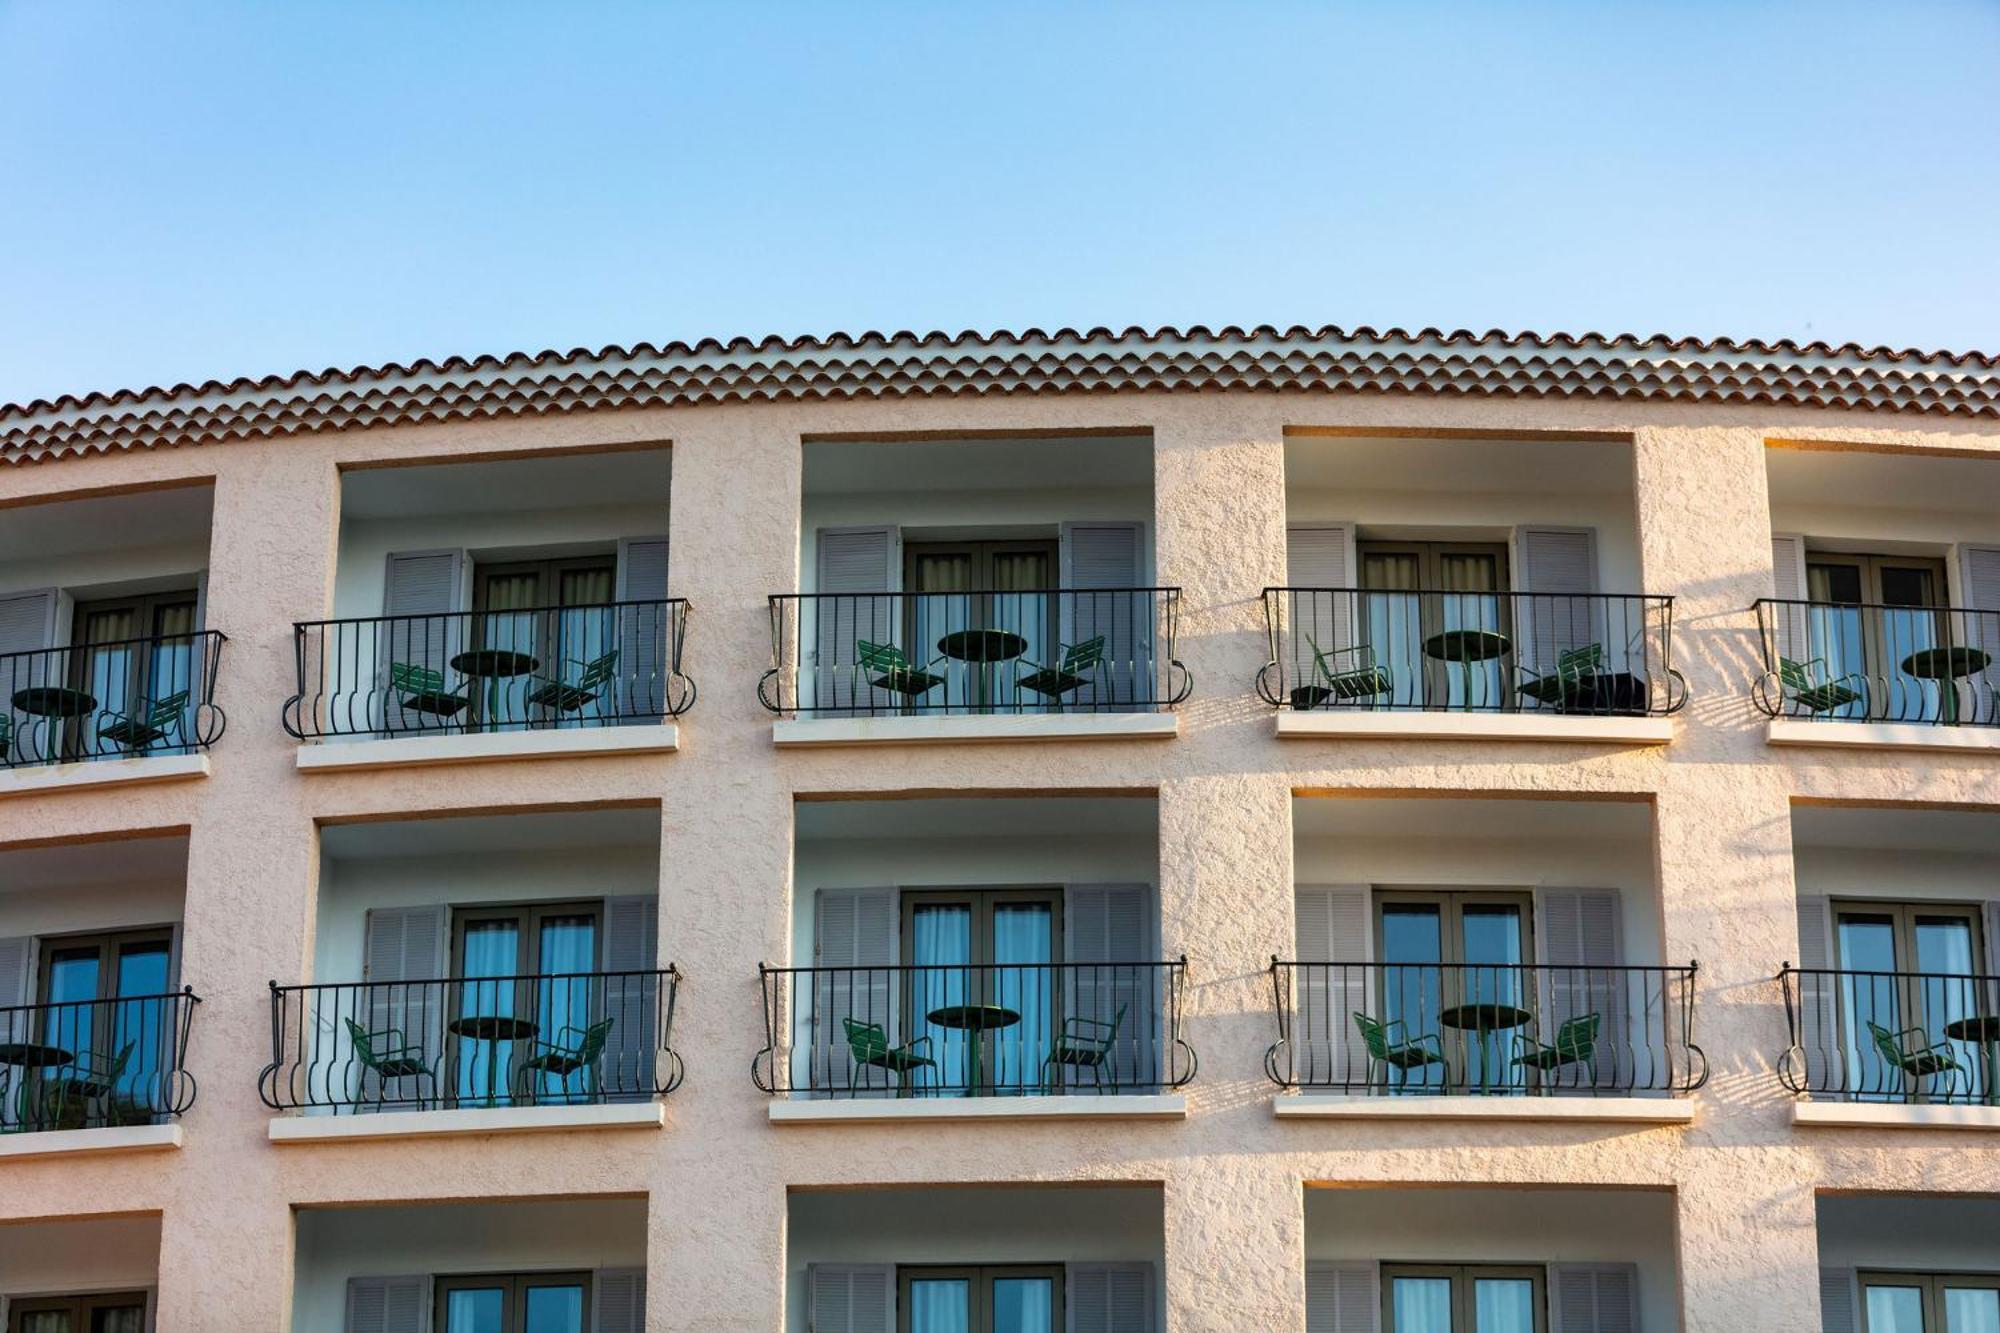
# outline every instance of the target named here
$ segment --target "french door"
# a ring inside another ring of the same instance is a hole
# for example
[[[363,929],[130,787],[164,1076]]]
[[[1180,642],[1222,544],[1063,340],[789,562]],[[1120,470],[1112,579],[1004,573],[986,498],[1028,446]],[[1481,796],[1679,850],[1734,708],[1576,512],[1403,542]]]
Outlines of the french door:
[[[1507,638],[1511,633],[1507,549],[1504,544],[1461,542],[1359,542],[1360,586],[1365,591],[1363,640],[1392,678],[1391,704],[1398,707],[1495,708],[1508,701],[1509,674],[1504,656],[1466,663],[1426,653],[1426,645],[1449,631],[1487,631]]]
[[[7,1333],[145,1333],[146,1298],[143,1292],[10,1299]]]
[[[1532,895],[1525,892],[1474,890],[1387,890],[1377,893],[1377,958],[1382,962],[1382,1021],[1404,1023],[1408,1040],[1435,1034],[1457,1079],[1484,1091],[1511,1091],[1525,1086],[1525,1074],[1510,1064],[1512,1030],[1502,1027],[1455,1026],[1444,1021],[1471,1006],[1499,1006],[1527,1012],[1535,1001],[1523,966],[1532,962]],[[1432,1064],[1404,1070],[1389,1067],[1390,1087],[1415,1091],[1442,1087],[1446,1069]]]
[[[547,1274],[506,1274],[439,1278],[437,1285],[434,1326],[441,1333],[587,1333],[589,1322],[590,1274],[584,1273],[551,1273]]]
[[[1942,1043],[1951,1049],[1976,1101],[1987,1094],[1979,1047],[1949,1038],[1947,1024],[1985,1013],[1987,1000],[1971,977],[1981,974],[1985,950],[1977,904],[1834,902],[1835,950],[1842,973],[1840,1001],[1851,1084],[1863,1095],[1898,1100],[1918,1089],[1905,1087],[1905,1076],[1877,1047],[1872,1027],[1894,1034],[1905,1048]],[[1921,1029],[1923,1041],[1899,1035],[1910,1029]]]
[[[1055,1333],[1063,1328],[1063,1271],[1060,1266],[1011,1266],[1005,1267],[899,1268],[898,1333]]]
[[[98,746],[93,733],[109,713],[124,714],[143,721],[152,704],[178,693],[195,693],[197,592],[191,589],[153,595],[83,603],[76,607],[73,619],[70,687],[91,695],[98,705],[94,713],[71,722],[70,751],[83,754]],[[183,736],[197,700],[191,697],[181,712]]]
[[[1545,1275],[1541,1268],[1525,1266],[1384,1265],[1382,1269],[1383,1333],[1546,1333]]]
[[[1828,681],[1856,672],[1866,678],[1877,697],[1860,699],[1838,711],[1841,716],[1865,716],[1872,705],[1878,715],[1904,721],[1935,721],[1940,714],[1939,683],[1905,674],[1901,666],[1912,654],[1944,643],[1947,584],[1943,561],[1922,557],[1811,552],[1806,557],[1808,598],[1819,606],[1811,610],[1810,653],[1824,662]]]
[[[123,1053],[123,1066],[102,1110],[108,1117],[127,1123],[150,1118],[150,1111],[136,1110],[159,1102],[154,1085],[170,1052],[169,1003],[164,998],[171,981],[171,932],[163,927],[143,930],[47,939],[42,943],[41,986],[43,1003],[54,1007],[44,1012],[42,1042],[72,1053],[78,1063],[102,1070],[117,1066]],[[87,1107],[64,1107],[64,1118],[84,1115]],[[113,1004],[79,1003],[118,1000]]]
[[[940,656],[940,640],[948,633],[966,629],[991,629],[1018,636],[1024,645],[1018,661],[1044,663],[1057,631],[1058,598],[1052,595],[1059,578],[1058,544],[1052,541],[977,541],[905,542],[904,588],[923,596],[909,597],[904,626],[908,657],[920,664]],[[1013,660],[988,664],[948,659],[929,669],[945,677],[944,701],[980,708],[1011,707],[1017,702],[1013,683],[1021,669]],[[1042,696],[1031,696],[1031,702],[1039,707]]]
[[[1061,998],[1053,965],[1061,961],[1062,917],[1061,891],[1053,889],[939,889],[908,891],[902,895],[902,956],[913,965],[902,997],[906,1033],[929,1038],[934,1067],[919,1070],[912,1091],[937,1095],[966,1095],[973,1087],[985,1092],[1031,1093],[1039,1090],[1042,1064],[1058,1028]],[[973,1027],[963,1022],[978,1007],[994,1010]]]
[[[453,912],[454,975],[462,979],[456,1013],[448,1021],[456,1034],[451,1085],[460,1104],[510,1104],[515,1085],[512,1071],[534,1041],[576,1040],[562,1029],[585,1029],[593,1019],[591,989],[601,946],[601,901],[461,908]],[[587,1069],[566,1076],[538,1071],[532,1091],[535,1100],[576,1100],[590,1096]],[[508,1020],[483,1029],[467,1020]]]
[[[1862,1272],[1859,1277],[1863,1298],[1863,1333],[2000,1333],[2000,1275],[1940,1275]]]
[[[615,594],[616,561],[607,555],[569,559],[476,565],[474,573],[474,647],[523,653],[537,662],[536,672],[552,679],[574,678],[585,665],[619,648],[619,630],[609,606]],[[529,675],[475,682],[469,703],[474,716],[496,727],[554,722],[560,717],[525,703],[534,686]]]

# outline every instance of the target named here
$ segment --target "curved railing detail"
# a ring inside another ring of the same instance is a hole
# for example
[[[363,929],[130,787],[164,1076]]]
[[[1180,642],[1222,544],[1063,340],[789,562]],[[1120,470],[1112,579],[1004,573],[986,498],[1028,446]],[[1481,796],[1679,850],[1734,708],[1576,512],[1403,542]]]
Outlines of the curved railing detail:
[[[2000,726],[2000,611],[1763,599],[1756,603],[1764,671],[1750,686],[1754,706],[1772,718],[1830,722],[1851,721],[1947,726]]]
[[[2000,975],[1800,968],[1786,962],[1778,975],[1787,1017],[1788,1047],[1777,1063],[1780,1083],[1796,1096],[1818,1100],[1889,1103],[2000,1104],[2000,1082],[1994,1063],[2000,1052]]]
[[[77,645],[0,655],[0,768],[83,761],[190,754],[208,749],[223,736],[227,719],[213,697],[226,635],[213,631]]]
[[[0,1133],[157,1124],[186,1112],[195,1100],[198,1084],[185,1065],[193,1012],[200,1001],[191,988],[158,994],[0,1008]]]

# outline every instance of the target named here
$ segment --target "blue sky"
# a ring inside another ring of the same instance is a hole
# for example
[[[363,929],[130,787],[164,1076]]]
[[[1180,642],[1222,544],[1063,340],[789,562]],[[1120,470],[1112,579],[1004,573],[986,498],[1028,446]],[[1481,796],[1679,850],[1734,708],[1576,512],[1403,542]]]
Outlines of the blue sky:
[[[2000,4],[1684,3],[1079,4],[387,5],[0,3],[0,400],[410,358],[735,334],[1154,323],[1320,323],[1785,336],[2000,350]]]

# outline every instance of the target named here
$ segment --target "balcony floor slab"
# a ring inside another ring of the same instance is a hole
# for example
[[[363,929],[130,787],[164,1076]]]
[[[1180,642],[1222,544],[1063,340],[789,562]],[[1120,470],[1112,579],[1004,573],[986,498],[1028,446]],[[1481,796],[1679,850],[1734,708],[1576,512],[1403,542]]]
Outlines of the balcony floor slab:
[[[210,758],[205,752],[195,754],[84,761],[44,765],[26,765],[0,770],[0,797],[205,778],[211,775]]]
[[[330,741],[300,746],[296,766],[302,772],[332,772],[526,759],[672,752],[678,749],[678,724],[552,729],[505,732]]]
[[[1177,1120],[1187,1118],[1186,1098],[1180,1094],[1118,1095],[1100,1096],[1046,1096],[910,1099],[772,1100],[768,1117],[772,1124],[811,1125],[936,1122],[1088,1120],[1099,1119],[1146,1120]]]
[[[1319,1119],[1429,1121],[1580,1122],[1687,1124],[1694,1120],[1694,1104],[1687,1099],[1626,1097],[1492,1097],[1470,1096],[1411,1097],[1361,1097],[1305,1094],[1277,1096],[1273,1101],[1274,1116],[1279,1119]]]
[[[2000,1130],[2000,1106],[1927,1104],[1822,1102],[1801,1101],[1793,1103],[1792,1124],[1803,1127],[1897,1129]]]
[[[181,1123],[169,1122],[164,1124],[42,1131],[0,1135],[0,1159],[24,1159],[57,1156],[147,1152],[177,1150],[183,1146],[184,1135]]]
[[[665,1105],[658,1101],[594,1105],[478,1108],[430,1111],[395,1111],[361,1115],[289,1115],[271,1119],[267,1136],[274,1145],[366,1141],[382,1139],[594,1130],[658,1130],[665,1126]]]
[[[1084,740],[1124,740],[1171,739],[1179,734],[1178,713],[1119,713],[1115,714],[1018,714],[975,716],[783,719],[774,723],[773,740],[778,747],[797,748],[833,746]]]
[[[1672,717],[1615,717],[1408,711],[1331,709],[1310,711],[1278,710],[1274,732],[1279,738],[1381,740],[1387,739],[1536,741],[1648,746],[1669,744],[1674,738],[1674,723]]]
[[[2000,727],[1948,726],[1922,724],[1772,719],[1767,725],[1767,743],[1774,746],[1802,746],[1929,751],[1936,753],[2000,753]]]

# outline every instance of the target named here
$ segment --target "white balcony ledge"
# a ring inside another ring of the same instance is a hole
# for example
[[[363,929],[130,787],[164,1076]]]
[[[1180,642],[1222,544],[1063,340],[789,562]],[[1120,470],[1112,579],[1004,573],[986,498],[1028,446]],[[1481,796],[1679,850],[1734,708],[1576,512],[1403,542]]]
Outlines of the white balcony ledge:
[[[212,772],[207,752],[192,754],[69,762],[50,765],[25,765],[0,771],[0,797],[205,778]]]
[[[1927,725],[1923,724],[1771,719],[1767,725],[1767,743],[1776,746],[1792,746],[1929,751],[1935,753],[2000,753],[2000,727]]]
[[[16,1160],[57,1156],[135,1153],[177,1150],[183,1146],[183,1126],[176,1121],[162,1124],[42,1131],[0,1135],[0,1159]]]
[[[658,1101],[596,1105],[480,1108],[430,1111],[398,1111],[359,1115],[291,1115],[269,1120],[268,1139],[275,1144],[348,1142],[390,1139],[594,1130],[658,1130],[665,1126],[665,1106]]]
[[[1181,1094],[1111,1095],[944,1098],[800,1100],[774,1099],[769,1106],[769,1121],[774,1124],[877,1124],[882,1123],[1089,1120],[1175,1120],[1187,1118],[1186,1098]]]
[[[1802,1127],[1897,1129],[2000,1130],[2000,1106],[1949,1104],[1892,1104],[1800,1101],[1793,1104],[1793,1124]]]
[[[1170,739],[1179,734],[1179,716],[1175,712],[1092,714],[1091,713],[783,719],[774,724],[773,739],[776,746],[791,748],[868,745]]]
[[[1694,1104],[1687,1099],[1626,1097],[1506,1097],[1464,1096],[1411,1097],[1316,1095],[1281,1095],[1273,1099],[1273,1114],[1280,1119],[1314,1119],[1435,1121],[1574,1122],[1663,1124],[1688,1124],[1694,1120]]]
[[[300,745],[296,766],[302,772],[331,772],[544,758],[672,752],[678,750],[678,725],[672,724],[592,727],[330,741]]]
[[[1400,710],[1333,709],[1277,711],[1275,733],[1279,738],[1312,738],[1570,742],[1640,746],[1663,745],[1673,741],[1674,722],[1671,717],[1649,717],[1488,713]]]

